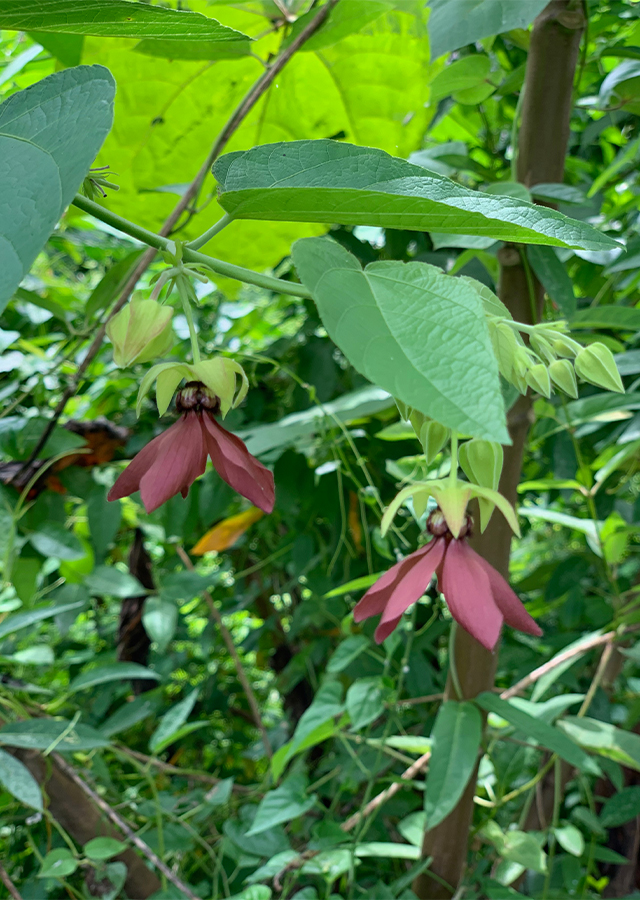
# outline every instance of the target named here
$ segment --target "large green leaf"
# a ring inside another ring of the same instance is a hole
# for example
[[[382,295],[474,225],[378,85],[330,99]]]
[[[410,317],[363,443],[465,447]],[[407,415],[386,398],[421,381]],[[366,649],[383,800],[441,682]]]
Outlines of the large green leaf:
[[[456,0],[453,8],[450,0],[428,0],[431,11],[429,27],[433,58],[475,42],[483,38],[526,26],[543,10],[549,0]]]
[[[379,226],[389,228],[489,236],[495,239],[596,250],[613,248],[617,243],[589,225],[566,217],[554,210],[504,196],[472,191],[448,179],[379,150],[328,140],[315,140],[262,145],[245,152],[226,153],[214,166],[213,172],[219,183],[219,202],[234,218]]]
[[[433,741],[431,757],[425,791],[426,828],[431,829],[441,822],[448,815],[458,802],[476,766],[482,730],[482,720],[478,710],[472,702],[444,702],[439,711],[431,736]]]
[[[416,16],[402,8],[383,15],[359,33],[350,34],[332,45],[294,55],[232,137],[229,151],[275,141],[322,138],[342,133],[352,142],[378,147],[406,156],[419,147],[434,110],[428,106],[430,81],[436,66],[430,62],[423,7]],[[177,202],[180,185],[193,179],[211,144],[234,109],[265,69],[254,56],[233,60],[221,60],[211,65],[196,61],[165,60],[131,52],[130,42],[114,39],[109,41],[86,38],[83,61],[106,65],[123,88],[116,96],[114,128],[99,159],[118,173],[119,192],[109,196],[109,208],[156,231]],[[323,226],[281,222],[266,228],[261,222],[234,222],[211,241],[207,248],[213,255],[257,269],[278,264],[298,236],[322,233]],[[221,20],[252,35],[270,31],[268,22],[256,14],[191,0],[190,7],[212,11]],[[182,234],[188,238],[205,231],[223,212],[216,203],[206,204]],[[254,53],[263,58],[278,51],[278,39],[269,33],[253,44]],[[174,185],[175,194],[159,189]],[[211,178],[205,188],[214,186]]]
[[[242,42],[248,45],[250,39],[247,35],[222,25],[216,20],[193,12],[169,9],[144,3],[126,0],[32,0],[4,0],[0,5],[0,28],[14,30],[61,33],[107,37],[135,37],[165,41],[171,40],[231,44]]]
[[[302,280],[312,292],[324,325],[332,339],[358,371],[402,401],[450,427],[475,436],[509,443],[496,360],[491,348],[481,297],[469,283],[445,274],[436,267],[417,262],[382,261],[370,264],[363,271],[357,259],[338,244],[325,238],[309,238],[296,242],[293,251],[294,261]]]
[[[57,73],[9,97],[0,107],[0,312],[2,310],[47,240],[56,223],[80,186],[111,126],[115,85],[109,72],[101,66],[82,66]]]

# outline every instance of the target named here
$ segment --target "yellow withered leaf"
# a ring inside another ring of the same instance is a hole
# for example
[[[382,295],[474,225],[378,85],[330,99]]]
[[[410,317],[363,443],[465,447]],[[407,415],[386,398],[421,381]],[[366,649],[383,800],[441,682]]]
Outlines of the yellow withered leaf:
[[[203,536],[192,549],[191,553],[195,555],[202,555],[208,552],[225,550],[232,546],[252,524],[259,520],[264,514],[262,510],[253,506],[243,512],[223,520],[216,525]]]

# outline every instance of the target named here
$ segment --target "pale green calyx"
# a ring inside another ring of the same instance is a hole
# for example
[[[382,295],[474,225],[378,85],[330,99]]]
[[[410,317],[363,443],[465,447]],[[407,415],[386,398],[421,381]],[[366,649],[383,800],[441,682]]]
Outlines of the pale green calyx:
[[[575,371],[582,380],[608,390],[623,393],[624,389],[613,355],[609,349],[602,342],[596,342],[580,350],[574,361]]]
[[[143,299],[134,296],[131,301],[118,312],[106,325],[106,332],[113,345],[113,355],[116,365],[121,368],[126,368],[137,362],[146,362],[163,355],[167,353],[173,344],[173,335],[171,325],[173,311],[171,307],[163,306],[153,299]]]
[[[567,359],[558,359],[551,364],[548,368],[549,375],[554,385],[573,398],[577,400],[578,394],[575,372],[573,366]]]
[[[384,513],[381,523],[381,530],[383,537],[391,525],[393,519],[401,506],[412,496],[416,515],[422,515],[426,509],[429,497],[433,497],[443,513],[449,529],[454,537],[457,538],[465,521],[466,510],[469,500],[475,497],[487,501],[500,509],[513,531],[519,536],[520,532],[515,511],[509,502],[496,490],[476,484],[459,482],[453,486],[449,480],[435,480],[415,483],[406,487],[399,492]]]
[[[458,457],[460,465],[470,481],[482,487],[497,491],[503,466],[504,456],[503,448],[499,443],[481,439],[472,439],[461,444]],[[480,514],[480,528],[483,533],[494,511],[495,503],[485,498],[478,497],[478,502]]]
[[[449,439],[451,433],[449,428],[417,411],[412,409],[409,416],[409,419],[423,448],[427,464],[431,463],[442,449]]]
[[[525,378],[528,385],[534,390],[548,398],[551,396],[551,382],[549,372],[547,368],[544,364],[540,363],[531,367],[526,373]]]
[[[225,357],[217,357],[210,360],[205,360],[196,364],[180,363],[165,363],[154,366],[144,376],[139,389],[137,401],[137,414],[140,414],[142,402],[155,380],[156,384],[156,398],[159,415],[162,416],[166,411],[178,386],[182,380],[200,382],[219,398],[221,416],[225,416],[231,408],[235,408],[246,396],[248,389],[248,380],[241,366],[233,360]]]

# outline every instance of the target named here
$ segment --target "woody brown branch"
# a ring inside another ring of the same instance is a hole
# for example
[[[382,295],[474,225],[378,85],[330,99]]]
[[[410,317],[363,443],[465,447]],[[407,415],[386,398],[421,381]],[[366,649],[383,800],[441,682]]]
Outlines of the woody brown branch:
[[[571,118],[573,85],[582,33],[585,23],[580,0],[552,0],[535,21],[532,32],[523,90],[522,119],[518,140],[517,179],[528,186],[545,182],[562,182]],[[442,900],[452,894],[443,887],[443,881],[455,888],[459,885],[467,859],[467,839],[473,815],[475,781],[472,777],[459,803],[443,822],[425,834],[422,852],[423,858],[432,857],[431,868],[416,880],[413,887],[420,900]],[[455,644],[455,656],[458,663],[458,674],[464,698],[470,698],[493,687],[498,654],[491,654],[462,629],[458,629]],[[516,501],[526,439],[531,420],[531,400],[522,396],[510,411],[508,422],[512,445],[505,448],[504,466],[499,489],[512,504]],[[518,248],[507,244],[499,252],[500,273],[498,294],[516,320],[531,323],[531,302],[525,273]],[[503,518],[494,516],[484,534],[474,538],[475,549],[504,576],[508,576],[511,535],[509,527]],[[535,282],[535,304],[540,314],[543,296],[541,286]],[[449,682],[446,696],[452,696],[452,686]],[[440,880],[430,877],[432,870]]]

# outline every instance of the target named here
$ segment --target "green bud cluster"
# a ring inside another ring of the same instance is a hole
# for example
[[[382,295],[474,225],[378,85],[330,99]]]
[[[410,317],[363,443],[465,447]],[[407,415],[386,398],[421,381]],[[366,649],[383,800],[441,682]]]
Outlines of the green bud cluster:
[[[530,388],[548,398],[553,389],[560,390],[574,399],[578,397],[577,378],[606,390],[624,393],[624,388],[612,353],[603,343],[597,342],[585,347],[566,334],[566,322],[558,322],[529,326],[496,316],[489,316],[488,321],[493,348],[501,375],[523,394]],[[529,346],[525,344],[520,334],[521,330],[529,335]]]

